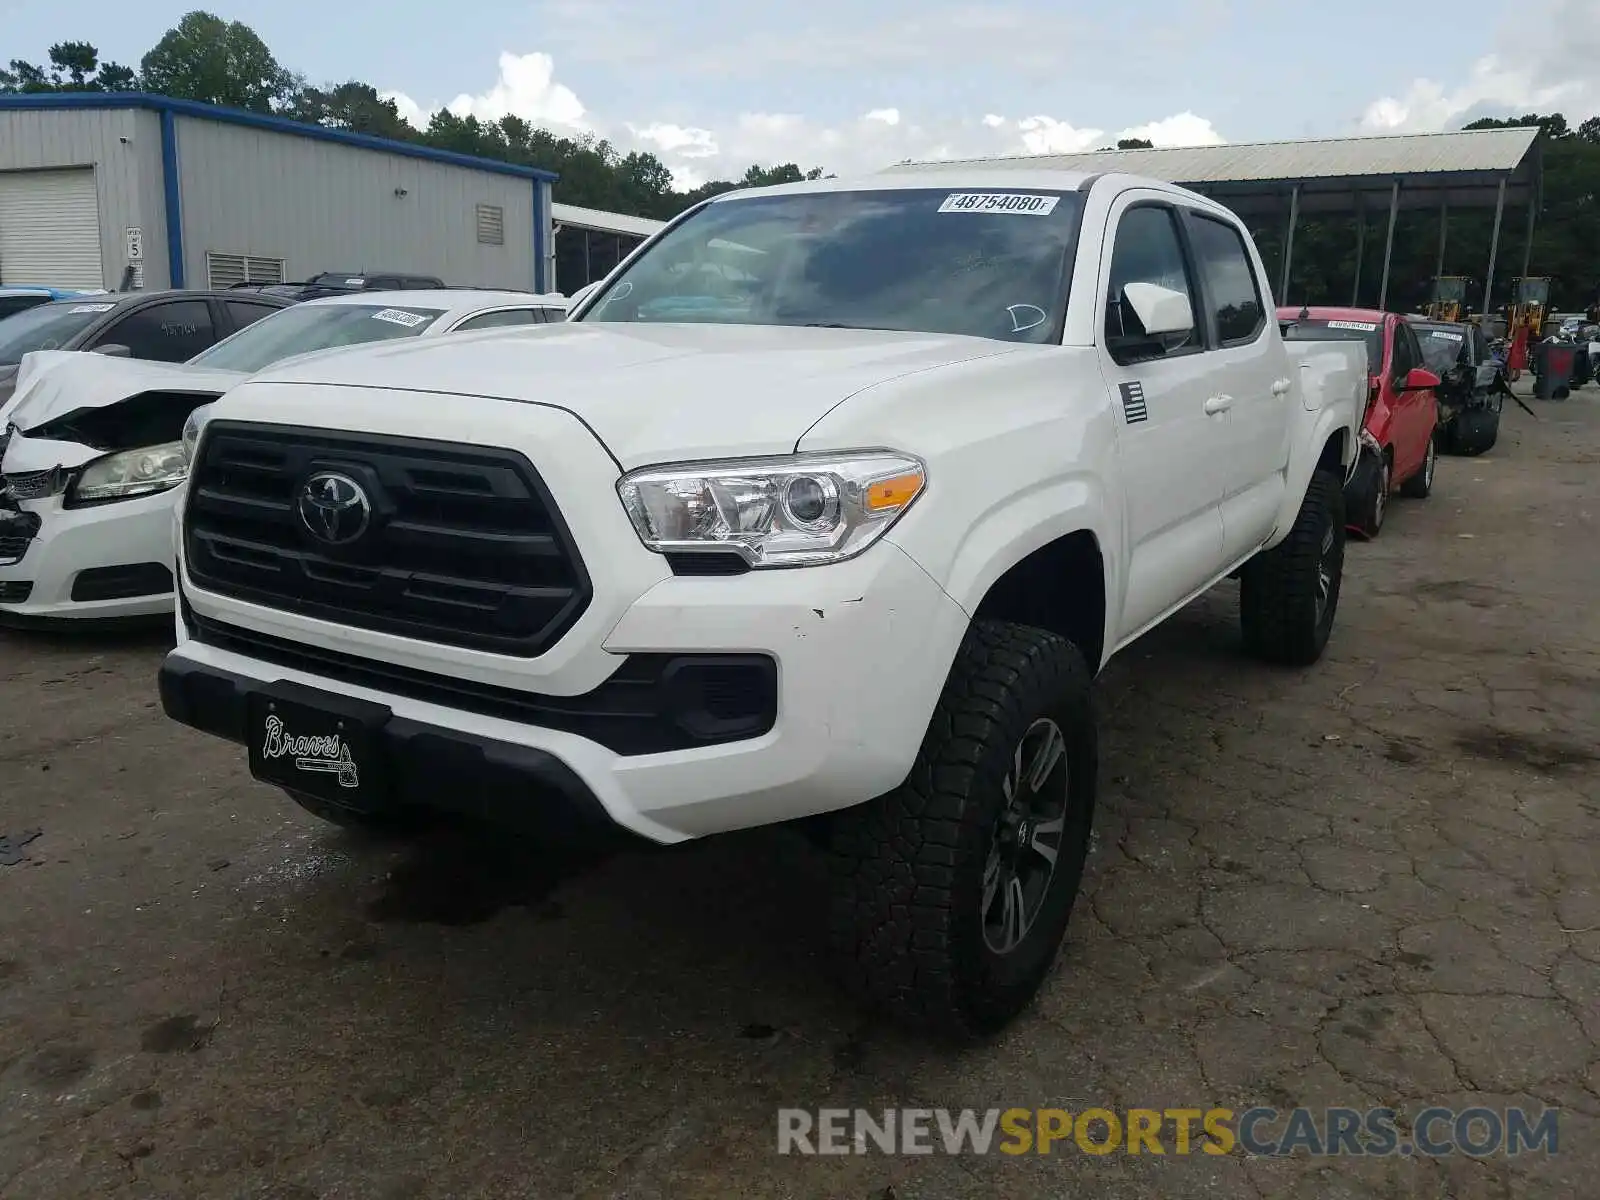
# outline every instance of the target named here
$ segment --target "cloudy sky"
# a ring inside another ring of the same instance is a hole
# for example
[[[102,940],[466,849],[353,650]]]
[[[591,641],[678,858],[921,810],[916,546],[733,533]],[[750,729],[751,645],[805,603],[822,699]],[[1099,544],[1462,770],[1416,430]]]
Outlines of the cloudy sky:
[[[1147,0],[1129,7],[1047,0],[711,0],[669,5],[657,0],[391,0],[386,4],[278,0],[270,5],[215,2],[208,9],[253,25],[285,65],[320,83],[359,77],[391,95],[414,121],[440,106],[493,119],[509,112],[563,132],[593,130],[623,147],[654,150],[684,185],[741,174],[749,164],[794,161],[847,175],[902,159],[1089,149],[1128,135],[1174,145],[1453,128],[1478,116],[1560,109],[1571,119],[1600,114],[1600,0],[1534,0],[1511,6],[1482,0],[1435,6],[1356,0],[1329,6],[1246,0]],[[107,56],[132,63],[194,3],[112,0],[0,0],[0,58],[42,59],[54,40],[90,40]]]

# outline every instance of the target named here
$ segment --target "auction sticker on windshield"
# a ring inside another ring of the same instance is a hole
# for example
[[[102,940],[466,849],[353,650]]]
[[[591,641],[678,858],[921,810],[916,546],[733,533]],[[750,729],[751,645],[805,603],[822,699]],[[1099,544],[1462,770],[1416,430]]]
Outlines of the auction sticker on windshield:
[[[1430,333],[1431,338],[1448,340],[1456,342],[1460,342],[1464,340],[1464,335],[1453,332],[1439,330],[1435,330]]]
[[[1331,320],[1326,323],[1329,328],[1334,328],[1368,332],[1375,332],[1378,328],[1376,323],[1339,320]]]
[[[111,311],[116,305],[111,303],[104,303],[100,304],[82,304],[74,306],[70,309],[70,314],[101,313]]]
[[[372,319],[389,322],[409,328],[414,328],[429,320],[427,316],[402,310],[386,309],[373,314]]]
[[[940,213],[964,212],[995,213],[1018,215],[1049,215],[1058,204],[1060,196],[1008,193],[954,193],[947,196],[938,209]]]

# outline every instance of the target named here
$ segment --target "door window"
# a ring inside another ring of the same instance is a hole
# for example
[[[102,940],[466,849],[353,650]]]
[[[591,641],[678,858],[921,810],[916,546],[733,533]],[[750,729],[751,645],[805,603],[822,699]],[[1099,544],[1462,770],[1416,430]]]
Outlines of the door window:
[[[280,310],[273,306],[243,301],[229,300],[225,302],[229,314],[236,328],[241,329]]]
[[[128,346],[133,358],[170,362],[183,362],[211,346],[218,339],[208,303],[200,300],[184,300],[149,305],[115,323],[96,339],[96,345],[118,344]]]
[[[1218,342],[1224,346],[1252,342],[1265,328],[1266,314],[1259,285],[1243,240],[1236,228],[1218,219],[1191,212],[1189,228],[1197,268],[1204,284],[1207,304],[1215,320]]]
[[[1391,375],[1397,386],[1403,385],[1404,380],[1409,371],[1420,364],[1420,353],[1414,341],[1414,335],[1406,323],[1396,323],[1393,328],[1393,355]]]
[[[1120,363],[1171,355],[1199,348],[1199,329],[1155,340],[1145,339],[1145,332],[1124,292],[1130,283],[1148,283],[1183,293],[1194,308],[1194,292],[1174,212],[1165,206],[1141,205],[1126,210],[1119,222],[1113,249],[1106,303],[1105,336],[1113,358]]]
[[[468,318],[455,328],[459,331],[530,324],[537,323],[535,310],[524,308],[482,313]]]

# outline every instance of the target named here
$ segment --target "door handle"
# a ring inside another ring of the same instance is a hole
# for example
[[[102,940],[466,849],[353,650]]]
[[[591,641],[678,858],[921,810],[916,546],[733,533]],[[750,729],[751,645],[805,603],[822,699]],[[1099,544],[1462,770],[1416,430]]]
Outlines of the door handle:
[[[1275,381],[1272,385],[1271,391],[1274,396],[1282,396],[1288,393],[1292,384],[1289,379],[1280,379]]]
[[[1208,415],[1214,415],[1225,412],[1232,407],[1233,397],[1225,394],[1211,397],[1204,402],[1204,412]]]

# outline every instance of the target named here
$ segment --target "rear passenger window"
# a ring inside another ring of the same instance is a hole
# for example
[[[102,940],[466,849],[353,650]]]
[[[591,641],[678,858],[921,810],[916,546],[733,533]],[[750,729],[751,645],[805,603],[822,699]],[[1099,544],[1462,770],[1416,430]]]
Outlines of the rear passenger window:
[[[208,304],[200,300],[184,300],[153,304],[134,312],[106,330],[95,341],[96,345],[119,344],[129,346],[132,358],[168,362],[183,362],[208,348],[218,340]]]
[[[1196,265],[1204,284],[1208,303],[1216,322],[1218,341],[1225,346],[1253,341],[1264,328],[1266,315],[1258,282],[1242,237],[1233,225],[1191,212],[1189,226]]]
[[[1124,350],[1130,339],[1142,338],[1145,332],[1123,292],[1129,283],[1148,283],[1184,293],[1194,307],[1194,292],[1179,237],[1175,214],[1167,207],[1147,205],[1129,208],[1119,221],[1112,256],[1106,304],[1106,338],[1114,358],[1120,363],[1182,352],[1199,346],[1198,330],[1162,338],[1160,347],[1149,345]]]
[[[481,314],[468,318],[457,327],[458,331],[532,324],[536,322],[535,310],[523,308],[495,311]]]

